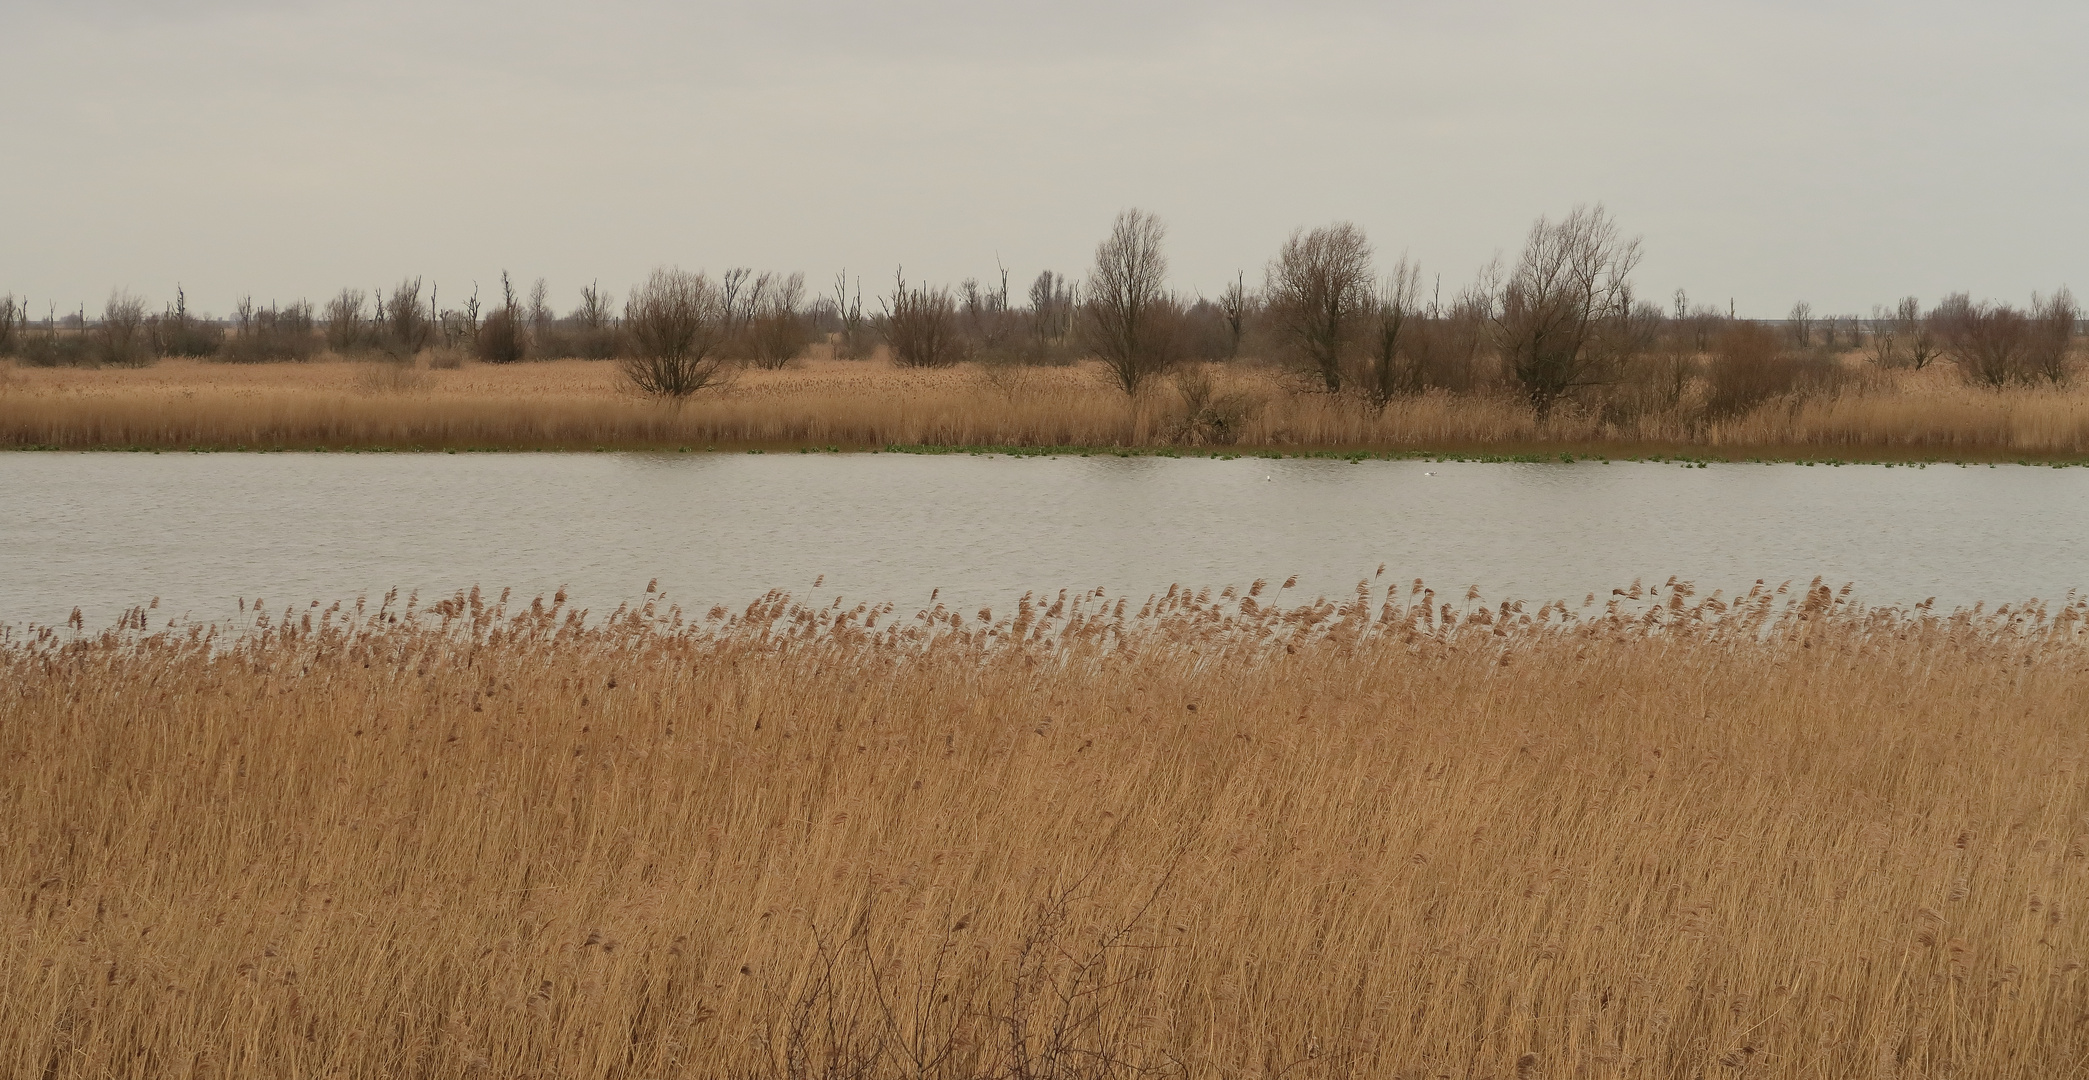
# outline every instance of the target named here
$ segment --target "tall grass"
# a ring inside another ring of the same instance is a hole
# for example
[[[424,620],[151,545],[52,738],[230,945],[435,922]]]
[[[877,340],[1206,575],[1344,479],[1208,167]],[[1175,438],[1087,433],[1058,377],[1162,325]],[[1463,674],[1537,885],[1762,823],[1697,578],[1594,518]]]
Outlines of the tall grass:
[[[809,360],[787,371],[746,370],[669,408],[624,391],[615,365],[570,361],[433,371],[415,392],[373,398],[359,391],[360,364],[346,362],[237,366],[168,361],[146,370],[22,369],[0,401],[0,447],[316,448],[379,447],[543,449],[939,445],[961,446],[1294,449],[1340,448],[1466,452],[1561,451],[1619,454],[1689,452],[1735,456],[2074,457],[2089,455],[2089,391],[2023,386],[1987,391],[1937,371],[1880,373],[1827,390],[1772,397],[1716,421],[1679,407],[1649,408],[1626,415],[1562,404],[1543,422],[1511,395],[1434,392],[1393,398],[1379,409],[1360,396],[1315,393],[1286,372],[1235,365],[1193,365],[1128,399],[1096,364],[1049,367],[965,364],[943,369],[901,368],[884,363]]]
[[[1268,591],[1123,600],[1064,593],[981,613],[762,600],[741,612],[686,616],[660,601],[586,621],[555,600],[510,608],[485,598],[273,610],[236,635],[163,627],[143,608],[110,633],[16,632],[0,641],[0,1062],[19,1076],[953,1077],[1258,1076],[1329,1077],[2063,1076],[2089,1054],[2082,694],[2089,679],[2088,604],[2032,604],[1987,614],[1860,610],[1823,586],[1698,601],[1680,586],[1528,611],[1364,582],[1347,602],[1273,606]]]

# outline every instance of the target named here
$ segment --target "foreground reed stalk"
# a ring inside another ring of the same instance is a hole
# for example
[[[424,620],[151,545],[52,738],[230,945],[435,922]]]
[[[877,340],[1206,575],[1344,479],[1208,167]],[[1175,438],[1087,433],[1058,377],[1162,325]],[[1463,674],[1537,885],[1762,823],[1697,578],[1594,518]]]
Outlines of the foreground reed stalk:
[[[661,602],[591,620],[542,600],[517,614],[480,599],[284,611],[233,634],[159,627],[141,610],[101,637],[15,631],[0,646],[0,1073],[23,1077],[955,1077],[2043,1077],[2075,1074],[2089,1046],[2084,690],[2089,690],[2089,604],[2031,605],[1987,614],[1858,609],[1823,587],[1696,601],[1682,585],[1580,607],[1449,604],[1415,584],[1281,610],[1260,595],[1174,593],[1143,605],[1065,594],[998,613],[802,605],[774,595],[740,613],[687,619]]]
[[[1478,454],[1556,453],[1891,459],[2089,459],[2089,393],[2063,389],[1978,389],[1937,371],[1899,373],[1825,396],[1774,401],[1717,422],[1672,409],[1616,420],[1566,404],[1541,423],[1515,395],[1431,393],[1392,399],[1379,409],[1360,397],[1312,392],[1286,371],[1242,365],[1212,365],[1150,382],[1135,401],[1113,386],[1099,366],[897,369],[881,361],[816,361],[785,371],[747,370],[674,406],[640,399],[620,388],[615,364],[575,361],[434,370],[348,362],[236,365],[168,361],[148,370],[0,370],[0,448],[521,450],[949,447],[1303,450],[1360,450]]]

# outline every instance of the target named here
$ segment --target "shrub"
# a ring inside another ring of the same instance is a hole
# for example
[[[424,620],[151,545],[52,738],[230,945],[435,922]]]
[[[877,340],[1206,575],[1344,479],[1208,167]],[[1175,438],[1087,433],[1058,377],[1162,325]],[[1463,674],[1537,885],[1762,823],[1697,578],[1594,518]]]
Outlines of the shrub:
[[[891,349],[894,361],[901,366],[933,368],[950,366],[965,358],[956,325],[956,305],[948,289],[931,289],[925,285],[909,288],[902,274],[896,274],[895,293],[885,301],[883,313],[876,319],[876,327]]]
[[[2031,315],[2030,340],[2027,355],[2027,367],[2029,372],[2053,385],[2059,385],[2067,381],[2071,373],[2071,353],[2081,311],[2069,290],[2063,287],[2049,298],[2040,301],[2035,296]]]
[[[742,330],[746,357],[753,365],[766,369],[779,369],[803,354],[812,341],[812,331],[801,309],[804,293],[803,273],[793,273],[786,276],[765,274],[758,278],[749,294],[748,315]]]
[[[228,362],[246,363],[307,360],[317,352],[320,346],[310,303],[301,301],[282,307],[257,308],[250,297],[242,297],[236,308],[233,321],[234,332],[225,342],[221,357]]]
[[[98,364],[120,367],[142,367],[151,364],[154,359],[153,343],[143,300],[125,291],[119,290],[112,293],[105,306],[101,322],[92,332],[93,351]]]
[[[1825,389],[1835,384],[1840,368],[1832,359],[1807,359],[1784,348],[1777,333],[1756,322],[1732,322],[1715,340],[1707,370],[1706,413],[1715,420],[1739,416],[1769,400],[1787,395]]]
[[[1969,382],[1996,388],[2034,379],[2030,363],[2034,340],[2032,319],[2010,305],[1987,302],[1973,304],[1965,293],[1948,296],[1933,314],[1945,352]]]
[[[609,359],[616,355],[617,339],[611,304],[611,297],[592,282],[581,290],[582,301],[569,318],[574,330],[571,336],[570,355],[583,359]]]
[[[702,274],[664,268],[655,270],[627,301],[624,317],[625,345],[621,368],[628,383],[640,393],[677,402],[719,380],[724,362],[725,306],[719,289]]]
[[[92,339],[84,332],[59,330],[55,328],[49,328],[40,333],[24,333],[17,349],[17,359],[23,366],[43,368],[70,367],[93,367],[98,365],[98,358]]]
[[[365,294],[359,289],[344,288],[337,296],[327,302],[325,309],[325,343],[333,351],[346,355],[362,351],[373,346],[376,326],[364,316]]]
[[[430,311],[423,308],[420,298],[422,279],[403,280],[379,306],[383,333],[382,347],[396,356],[411,357],[429,345],[435,329]]]
[[[157,355],[203,358],[215,355],[222,349],[225,334],[223,328],[211,322],[193,317],[186,311],[184,291],[178,285],[176,302],[166,313],[151,320],[151,334]]]
[[[530,342],[525,321],[525,314],[513,290],[508,274],[502,273],[503,303],[486,317],[476,336],[473,350],[478,359],[487,363],[504,364],[522,361],[528,357]]]
[[[0,357],[16,356],[26,335],[26,303],[19,300],[11,294],[0,296]]]

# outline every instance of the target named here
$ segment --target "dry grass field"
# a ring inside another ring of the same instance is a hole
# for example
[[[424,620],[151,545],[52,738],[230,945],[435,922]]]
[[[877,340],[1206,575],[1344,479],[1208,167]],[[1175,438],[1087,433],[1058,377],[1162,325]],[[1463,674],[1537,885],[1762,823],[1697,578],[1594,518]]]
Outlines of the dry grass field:
[[[1193,405],[1179,381],[1165,380],[1134,404],[1112,387],[1098,366],[902,369],[882,361],[836,361],[814,357],[781,371],[749,370],[677,407],[642,400],[622,390],[614,363],[570,360],[497,366],[469,363],[450,371],[328,359],[308,363],[237,365],[168,359],[144,369],[0,369],[0,448],[563,450],[940,446],[1546,454],[1875,459],[2077,459],[2089,456],[2089,391],[1975,388],[1943,370],[1884,373],[1804,400],[1778,400],[1723,422],[1688,421],[1674,411],[1650,411],[1623,422],[1567,406],[1542,423],[1514,396],[1433,394],[1395,400],[1378,412],[1354,399],[1310,392],[1294,375],[1238,364],[1207,369],[1209,395]]]
[[[2064,600],[1969,614],[1859,609],[1823,586],[1698,599],[1684,586],[1527,610],[1365,582],[1353,599],[1270,608],[1271,597],[1177,593],[1147,604],[1060,595],[997,612],[901,612],[766,599],[741,612],[685,616],[662,602],[583,620],[554,601],[506,607],[482,597],[270,612],[236,633],[164,626],[146,609],[104,635],[15,630],[0,643],[0,1072],[17,1077],[789,1077],[2038,1078],[2080,1075],[2089,1056],[2087,604]]]

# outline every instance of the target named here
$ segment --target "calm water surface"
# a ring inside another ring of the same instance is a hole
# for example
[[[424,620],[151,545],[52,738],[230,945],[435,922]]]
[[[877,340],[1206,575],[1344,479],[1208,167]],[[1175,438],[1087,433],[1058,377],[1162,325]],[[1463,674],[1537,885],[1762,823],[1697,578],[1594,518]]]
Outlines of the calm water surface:
[[[77,605],[92,628],[157,595],[166,614],[226,618],[241,598],[266,597],[270,607],[418,589],[426,597],[477,584],[526,596],[569,586],[575,599],[601,610],[640,595],[651,578],[687,607],[742,603],[774,587],[809,597],[925,604],[933,588],[957,603],[1006,604],[1027,589],[1101,588],[1140,596],[1175,583],[1217,586],[1300,575],[1299,594],[1342,594],[1385,563],[1389,579],[1424,578],[1441,592],[1477,585],[1489,598],[1559,599],[1677,575],[1708,591],[1822,575],[1876,602],[1963,604],[2057,597],[2089,583],[2089,471],[2044,468],[1596,464],[1467,464],[1130,458],[921,457],[898,455],[168,455],[12,453],[0,456],[0,623],[61,623]]]

